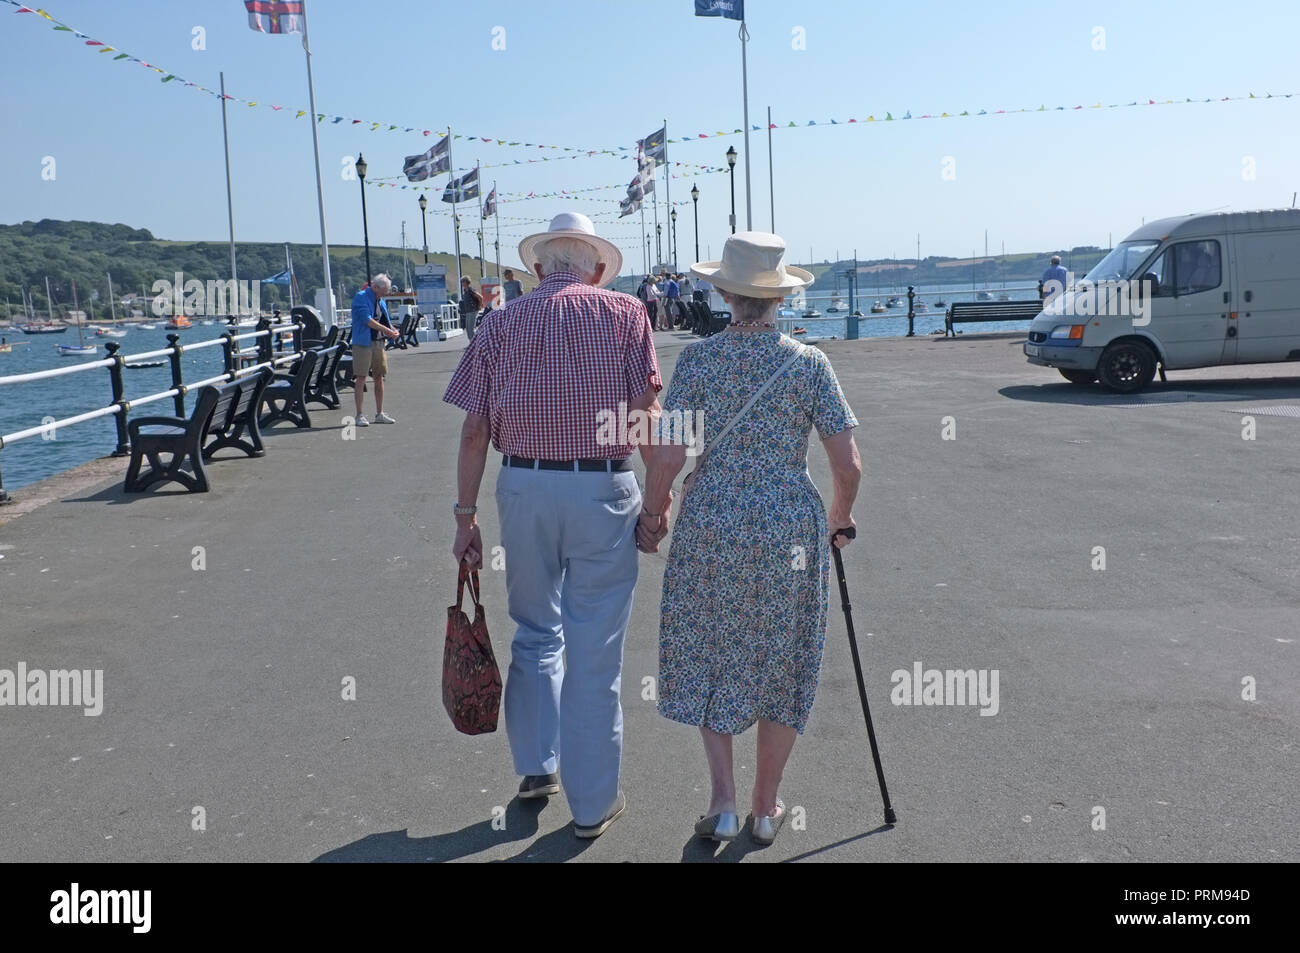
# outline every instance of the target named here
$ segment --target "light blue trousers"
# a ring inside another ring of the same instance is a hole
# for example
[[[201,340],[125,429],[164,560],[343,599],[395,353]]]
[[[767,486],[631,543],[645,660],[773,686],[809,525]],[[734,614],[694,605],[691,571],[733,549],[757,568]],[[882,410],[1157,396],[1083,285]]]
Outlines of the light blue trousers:
[[[505,720],[516,772],[521,776],[559,773],[575,824],[598,824],[613,806],[618,793],[622,746],[621,672],[624,641],[638,570],[634,533],[642,497],[634,473],[566,472],[502,467],[496,491],[506,569],[509,615],[516,625],[505,693]]]

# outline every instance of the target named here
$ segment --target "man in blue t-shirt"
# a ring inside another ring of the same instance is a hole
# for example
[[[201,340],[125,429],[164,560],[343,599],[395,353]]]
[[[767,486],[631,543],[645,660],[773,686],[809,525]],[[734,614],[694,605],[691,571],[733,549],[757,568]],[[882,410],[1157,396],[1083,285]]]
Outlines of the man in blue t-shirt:
[[[352,304],[352,328],[351,351],[353,360],[356,427],[370,426],[363,413],[363,399],[367,375],[373,378],[375,387],[376,423],[389,424],[395,423],[395,419],[383,412],[386,376],[388,371],[384,338],[398,338],[398,332],[392,328],[383,298],[392,292],[391,279],[385,274],[379,274],[354,296]]]
[[[1043,274],[1041,281],[1042,285],[1042,295],[1044,302],[1051,301],[1066,289],[1068,278],[1068,272],[1061,264],[1061,259],[1059,255],[1053,255],[1050,260],[1050,266]]]
[[[674,275],[666,274],[665,307],[666,329],[671,330],[680,318],[680,287]]]

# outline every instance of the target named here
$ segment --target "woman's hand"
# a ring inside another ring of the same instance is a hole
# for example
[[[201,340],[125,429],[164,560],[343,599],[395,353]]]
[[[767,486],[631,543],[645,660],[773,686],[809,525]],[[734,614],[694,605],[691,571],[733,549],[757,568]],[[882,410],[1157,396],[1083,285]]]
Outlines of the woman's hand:
[[[843,516],[832,513],[829,519],[832,534],[832,541],[837,548],[844,549],[849,545],[856,533],[856,523],[851,514]],[[842,534],[838,531],[851,528],[853,534]]]
[[[645,553],[658,553],[658,544],[665,538],[669,531],[669,512],[667,506],[663,513],[656,516],[643,510],[638,518],[636,529],[636,543],[639,550]]]

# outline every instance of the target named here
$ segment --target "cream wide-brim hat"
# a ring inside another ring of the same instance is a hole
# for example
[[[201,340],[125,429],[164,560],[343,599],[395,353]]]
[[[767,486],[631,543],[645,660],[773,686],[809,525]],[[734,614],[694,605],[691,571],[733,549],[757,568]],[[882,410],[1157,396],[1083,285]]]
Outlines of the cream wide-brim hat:
[[[600,284],[601,288],[607,286],[616,280],[621,270],[623,260],[621,251],[611,242],[596,235],[592,221],[581,213],[563,212],[553,218],[547,231],[528,236],[520,242],[519,253],[525,268],[531,273],[535,273],[534,265],[539,263],[538,248],[548,240],[562,237],[577,238],[592,246],[598,257],[598,262],[606,265]]]
[[[784,297],[810,285],[815,281],[815,276],[806,270],[784,263],[786,247],[784,240],[772,233],[752,232],[738,232],[726,240],[721,261],[695,263],[691,268],[692,273],[709,281],[720,290],[757,298],[775,298]]]

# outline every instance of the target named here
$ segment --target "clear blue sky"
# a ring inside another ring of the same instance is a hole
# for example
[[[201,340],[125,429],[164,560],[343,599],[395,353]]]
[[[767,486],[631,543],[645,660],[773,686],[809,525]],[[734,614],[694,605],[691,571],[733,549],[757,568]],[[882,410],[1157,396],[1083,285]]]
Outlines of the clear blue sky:
[[[923,254],[964,256],[989,245],[1012,252],[1117,241],[1143,219],[1193,211],[1288,206],[1300,182],[1300,99],[1055,112],[776,130],[776,231],[786,238],[796,262],[842,255],[912,257],[920,232]],[[1002,0],[996,4],[748,1],[751,123],[763,124],[768,104],[778,124],[989,109],[1300,92],[1300,6],[1293,0],[1055,3]],[[741,127],[739,48],[734,21],[694,18],[691,0],[553,0],[545,3],[309,0],[318,112],[491,137],[586,147],[630,145],[668,119],[672,137]],[[225,240],[227,227],[219,102],[126,61],[115,62],[37,17],[0,4],[0,65],[6,146],[0,153],[0,220],[89,219],[147,227],[160,238]],[[230,106],[236,237],[242,241],[318,241],[310,129],[292,113],[308,104],[304,60],[297,36],[267,36],[249,31],[241,0],[48,0],[50,14],[83,32],[208,87],[225,71],[228,93],[286,108]],[[399,174],[403,156],[424,150],[431,138],[327,122],[319,127],[330,242],[361,242],[358,185],[341,177],[343,158],[363,150],[373,177]],[[507,193],[625,184],[635,171],[631,159],[606,156],[484,170]],[[698,181],[701,253],[718,254],[727,233],[728,177],[674,171],[673,195],[679,202]],[[410,245],[421,243],[417,193],[385,188],[367,191],[372,242],[397,245],[404,218]],[[545,219],[563,208],[602,214],[599,227],[639,262],[639,217],[613,224],[612,202],[503,201],[502,215]],[[740,135],[669,145],[670,160],[722,166],[728,145],[744,150]],[[754,228],[769,228],[767,135],[752,137]],[[457,166],[561,154],[455,140]],[[694,257],[690,206],[679,217],[678,261],[684,266]],[[502,221],[503,258],[512,261],[517,240],[536,226]],[[431,248],[451,247],[449,219],[429,216]],[[745,219],[743,158],[736,179],[741,228]],[[57,159],[57,179],[40,178],[44,156]],[[195,25],[206,29],[206,50],[191,49]],[[505,27],[506,50],[491,49],[496,26]],[[795,27],[803,27],[807,50],[792,49]],[[955,180],[941,177],[946,155],[954,160]],[[1093,50],[1096,26],[1105,29],[1105,50]],[[1245,157],[1253,159],[1255,178],[1243,179]]]

